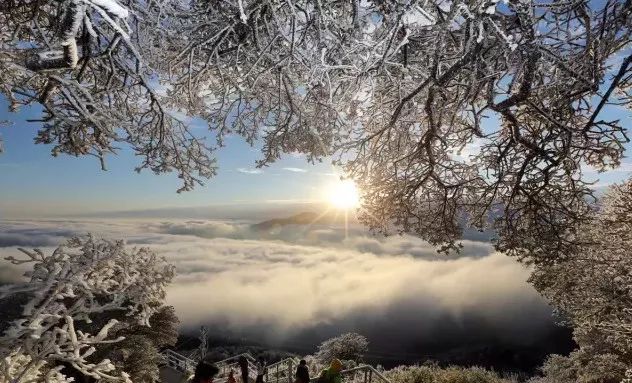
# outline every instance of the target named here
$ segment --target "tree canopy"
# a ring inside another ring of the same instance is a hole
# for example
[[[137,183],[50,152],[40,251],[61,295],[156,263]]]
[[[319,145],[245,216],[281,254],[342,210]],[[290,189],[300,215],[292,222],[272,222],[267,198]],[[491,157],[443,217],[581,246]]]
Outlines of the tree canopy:
[[[622,184],[611,187],[600,205],[599,210],[592,213],[590,221],[582,226],[577,235],[580,246],[577,251],[542,267],[536,267],[530,281],[557,309],[562,320],[573,328],[575,341],[580,347],[567,357],[556,355],[551,356],[542,368],[546,376],[538,382],[544,383],[599,382],[620,382],[632,363],[632,178]]]
[[[628,137],[621,121],[607,119],[604,112],[610,104],[630,107],[632,2],[628,0],[587,1],[493,0],[443,0],[402,2],[395,0],[228,0],[223,2],[170,0],[9,0],[0,5],[0,88],[13,108],[34,102],[43,106],[42,123],[35,142],[53,144],[53,154],[92,155],[102,159],[120,144],[131,147],[142,159],[137,170],[147,168],[157,173],[176,171],[182,180],[181,190],[188,190],[217,172],[213,152],[229,133],[243,136],[250,143],[263,142],[260,166],[269,165],[284,153],[303,152],[311,162],[331,158],[358,182],[363,195],[362,221],[378,232],[406,231],[419,235],[444,250],[456,249],[464,228],[496,229],[499,249],[534,262],[547,262],[572,248],[573,230],[589,215],[592,190],[581,170],[586,164],[602,170],[619,165]],[[216,143],[191,134],[186,120],[193,115],[206,120]]]
[[[314,356],[321,364],[327,366],[334,359],[339,359],[342,361],[352,361],[356,363],[361,360],[368,350],[368,339],[362,335],[355,333],[345,333],[333,338],[326,340],[319,345],[317,353]]]
[[[49,254],[37,249],[32,251],[21,249],[26,259],[6,258],[14,264],[33,264],[32,270],[26,274],[30,279],[25,283],[3,286],[0,290],[0,298],[20,293],[28,296],[19,317],[13,321],[0,338],[0,351],[4,357],[0,361],[0,380],[19,383],[46,382],[71,382],[64,369],[68,366],[82,375],[106,382],[131,382],[129,372],[116,368],[123,364],[135,377],[156,374],[147,361],[148,357],[156,370],[158,361],[157,348],[175,341],[174,326],[176,319],[172,311],[161,307],[166,294],[165,289],[174,276],[175,268],[147,248],[127,249],[122,241],[115,242],[87,236],[72,238]],[[132,357],[116,364],[98,351],[109,344],[124,341],[131,334],[121,331],[134,325],[136,329],[133,334],[138,344],[123,343],[118,350],[123,352],[127,348]],[[144,371],[134,365],[134,357],[144,358]],[[151,323],[152,329],[140,330]],[[147,353],[152,346],[154,354]]]

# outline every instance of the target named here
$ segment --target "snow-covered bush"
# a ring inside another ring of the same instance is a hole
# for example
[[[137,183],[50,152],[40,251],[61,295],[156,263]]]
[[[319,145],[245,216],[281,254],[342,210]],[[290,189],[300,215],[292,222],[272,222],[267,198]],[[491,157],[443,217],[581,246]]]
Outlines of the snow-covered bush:
[[[3,358],[0,364],[0,383],[13,383],[17,382],[24,383],[39,383],[43,382],[50,383],[69,383],[74,381],[66,377],[64,374],[60,373],[61,367],[52,368],[43,360],[35,362],[27,355],[22,354],[18,352],[12,352],[9,354],[2,354]]]
[[[511,383],[515,380],[502,378],[492,371],[477,367],[466,368],[453,366],[444,368],[434,365],[423,365],[421,366],[401,366],[387,371],[383,374],[393,383],[488,383]]]
[[[315,358],[317,360],[323,365],[327,366],[333,359],[337,358],[344,362],[349,361],[356,363],[360,361],[365,353],[368,351],[368,345],[369,343],[366,337],[356,333],[346,333],[334,338],[329,339],[321,343],[318,348]],[[352,367],[347,364],[345,364],[345,368]]]
[[[41,379],[37,376],[57,375],[61,365],[67,365],[85,375],[105,381],[120,382],[129,381],[128,373],[117,370],[109,359],[94,360],[93,356],[100,345],[121,341],[122,337],[113,338],[108,334],[120,322],[111,318],[90,332],[94,320],[110,314],[123,315],[126,321],[149,325],[150,318],[160,307],[165,296],[165,287],[173,277],[175,268],[146,248],[127,249],[122,241],[113,242],[88,236],[72,238],[48,255],[37,249],[31,251],[22,249],[26,259],[7,258],[15,264],[32,263],[34,268],[26,275],[30,278],[25,284],[5,286],[0,289],[2,296],[17,294],[27,294],[29,299],[22,311],[22,315],[12,323],[0,339],[0,350],[5,357],[0,362],[0,380],[21,383]]]
[[[122,322],[126,319],[119,314],[121,323],[114,328],[113,336],[126,338],[120,342],[104,344],[98,347],[95,357],[103,359],[108,357],[118,370],[125,371],[134,383],[152,383],[158,380],[160,365],[163,361],[159,350],[175,345],[178,337],[177,327],[178,319],[172,306],[163,306],[152,315],[149,319],[150,326],[133,322]]]
[[[568,253],[562,258],[537,266],[530,281],[558,309],[561,319],[574,328],[574,339],[580,348],[567,357],[553,356],[543,365],[544,382],[619,382],[632,364],[632,178],[621,185],[612,186],[590,219],[577,233],[577,242],[581,244],[576,252]]]
[[[532,378],[528,383],[618,383],[623,379],[625,372],[629,365],[622,360],[620,355],[614,354],[604,350],[599,351],[591,349],[591,345],[586,344],[582,344],[579,349],[572,352],[569,356],[555,355],[550,355],[540,369],[542,376]]]

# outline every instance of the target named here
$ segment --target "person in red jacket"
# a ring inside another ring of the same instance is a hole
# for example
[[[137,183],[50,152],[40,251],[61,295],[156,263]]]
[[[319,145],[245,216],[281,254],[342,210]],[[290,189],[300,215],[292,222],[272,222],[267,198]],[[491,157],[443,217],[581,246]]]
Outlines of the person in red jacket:
[[[231,369],[229,373],[229,374],[228,378],[227,383],[237,383],[237,381],[235,377],[234,376],[234,371]]]

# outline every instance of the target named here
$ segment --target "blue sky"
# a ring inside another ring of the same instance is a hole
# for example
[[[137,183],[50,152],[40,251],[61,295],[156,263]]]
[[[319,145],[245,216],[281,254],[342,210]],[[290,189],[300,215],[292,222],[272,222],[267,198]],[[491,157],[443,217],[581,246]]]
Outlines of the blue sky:
[[[337,179],[331,174],[335,171],[329,163],[310,165],[303,157],[296,155],[287,155],[271,167],[258,171],[253,167],[260,154],[257,149],[249,146],[239,137],[228,137],[227,146],[217,152],[219,168],[218,175],[193,191],[177,194],[176,190],[181,185],[175,174],[157,175],[147,171],[137,174],[133,169],[139,163],[130,150],[121,150],[118,156],[110,156],[107,161],[108,171],[101,171],[98,161],[90,157],[77,158],[65,155],[55,158],[50,155],[50,146],[33,144],[33,139],[40,124],[25,122],[30,118],[34,118],[39,115],[37,107],[24,108],[18,113],[8,113],[5,99],[0,99],[0,120],[11,120],[14,124],[0,131],[4,142],[5,152],[0,155],[0,218],[9,218],[59,216],[89,213],[195,206],[280,204],[302,201],[317,201],[325,199],[327,187]],[[588,173],[591,179],[600,179],[596,187],[601,188],[625,178],[632,172],[632,161],[626,158],[621,168],[604,174]],[[603,118],[617,118],[627,122],[632,121],[630,112],[620,108],[610,108],[604,113]],[[200,136],[205,134],[205,127],[198,126]]]
[[[309,200],[321,200],[325,194],[326,186],[336,180],[332,175],[334,169],[327,163],[312,165],[299,155],[287,155],[271,167],[255,171],[254,164],[261,154],[238,137],[228,137],[227,146],[217,152],[219,167],[218,175],[193,191],[177,194],[176,190],[180,185],[175,173],[157,176],[147,170],[138,174],[133,170],[139,161],[130,150],[121,150],[118,156],[110,156],[107,160],[108,171],[101,171],[98,161],[90,157],[77,158],[65,155],[54,158],[50,154],[50,146],[33,144],[33,139],[40,124],[25,121],[38,115],[38,107],[25,108],[18,113],[8,113],[6,103],[3,98],[0,102],[0,120],[14,121],[11,126],[0,130],[4,143],[5,152],[0,155],[0,217],[42,216],[118,210],[129,210],[172,207],[242,204],[278,203]],[[194,129],[206,129],[200,126]]]
[[[227,146],[217,152],[219,169],[218,175],[193,191],[177,194],[180,183],[175,174],[157,176],[147,171],[138,174],[132,170],[139,162],[130,150],[121,150],[118,156],[110,156],[107,160],[108,171],[101,171],[98,160],[88,157],[77,158],[65,155],[55,158],[51,157],[49,146],[32,144],[39,124],[25,121],[39,116],[39,107],[24,108],[18,113],[8,113],[6,101],[0,97],[0,120],[11,120],[13,125],[3,129],[0,124],[0,135],[4,142],[5,152],[0,155],[0,219],[7,217],[27,217],[98,212],[216,205],[277,203],[297,201],[316,201],[325,199],[327,186],[337,181],[331,174],[335,171],[328,162],[311,166],[302,156],[287,155],[274,165],[259,172],[253,172],[255,162],[260,156],[258,150],[249,146],[239,137],[227,137]],[[589,172],[586,177],[591,180],[599,180],[595,187],[602,189],[610,184],[627,178],[632,172],[632,160],[626,157],[620,169],[600,174]],[[602,119],[620,119],[626,127],[632,120],[630,111],[619,107],[605,108]],[[619,54],[611,58],[612,67],[616,69],[623,56]],[[205,135],[205,127],[197,126],[199,136]],[[476,145],[472,145],[471,150],[477,150]],[[632,147],[628,143],[628,153]]]

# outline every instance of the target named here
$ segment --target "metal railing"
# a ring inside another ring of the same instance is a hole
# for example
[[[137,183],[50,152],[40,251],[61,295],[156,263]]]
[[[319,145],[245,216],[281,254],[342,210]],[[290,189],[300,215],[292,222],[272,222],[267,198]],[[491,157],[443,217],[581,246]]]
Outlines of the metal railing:
[[[356,367],[341,371],[342,379],[344,383],[391,383],[386,377],[372,366],[363,364]],[[294,370],[300,361],[298,358],[288,358],[268,366],[268,371],[265,377],[265,383],[292,383],[294,380]],[[316,383],[318,380],[318,375],[310,380],[310,383]]]
[[[287,358],[280,361],[267,366],[267,372],[265,376],[265,382],[270,383],[293,383],[294,379],[294,370],[298,365],[300,361],[298,358]]]
[[[214,382],[217,383],[225,383],[228,379],[229,372],[232,370],[236,373],[241,374],[241,369],[238,363],[239,357],[245,356],[248,362],[248,378],[254,381],[257,376],[257,368],[254,362],[256,359],[248,353],[244,353],[230,357],[215,363],[220,370]],[[294,371],[299,362],[299,358],[287,358],[267,366],[267,371],[264,377],[265,383],[293,383],[294,379]],[[390,383],[390,381],[380,372],[370,365],[359,365],[359,366],[341,371],[342,378],[344,383]],[[168,349],[163,352],[166,365],[175,370],[185,374],[192,374],[198,361],[180,354],[172,350]],[[310,380],[310,383],[317,383],[318,375]],[[241,383],[241,379],[236,377],[237,381]]]
[[[190,373],[194,371],[197,361],[189,358],[174,351],[167,348],[162,354],[164,357],[165,364],[171,368],[182,373]]]
[[[239,374],[239,379],[237,376],[235,377],[238,382],[241,382],[241,367],[239,364],[238,360],[240,356],[245,356],[248,362],[248,376],[249,380],[256,380],[257,374],[257,370],[256,366],[253,361],[256,359],[249,354],[241,354],[236,356],[220,361],[214,364],[219,368],[219,372],[217,376],[214,380],[215,383],[223,383],[227,381],[229,374],[231,370]],[[231,362],[236,359],[238,361]]]
[[[256,378],[256,367],[254,364],[255,358],[251,354],[247,353],[241,353],[243,354],[236,355],[217,362],[215,364],[219,369],[218,378],[225,376],[227,377],[231,369],[232,370],[241,371],[240,367],[238,363],[240,358],[245,357],[248,362],[249,375],[251,377],[253,370]]]
[[[344,383],[390,383],[390,381],[380,372],[376,370],[373,366],[367,365],[360,365],[360,366],[342,371],[341,373]]]
[[[255,363],[256,359],[248,353],[244,353],[223,360],[215,363],[220,370],[215,380],[216,383],[224,383],[228,378],[229,373],[232,369],[236,373],[241,373],[241,369],[238,362],[239,358],[245,356],[248,362],[248,377],[253,380],[256,379],[258,371]],[[266,366],[267,373],[264,376],[264,381],[268,383],[292,383],[294,368],[299,364],[299,359],[295,358],[287,358]]]
[[[249,353],[244,353],[236,355],[235,355],[217,362],[214,364],[218,364],[227,363],[233,361],[238,361],[240,357],[244,357],[251,362],[255,362],[256,359]]]

